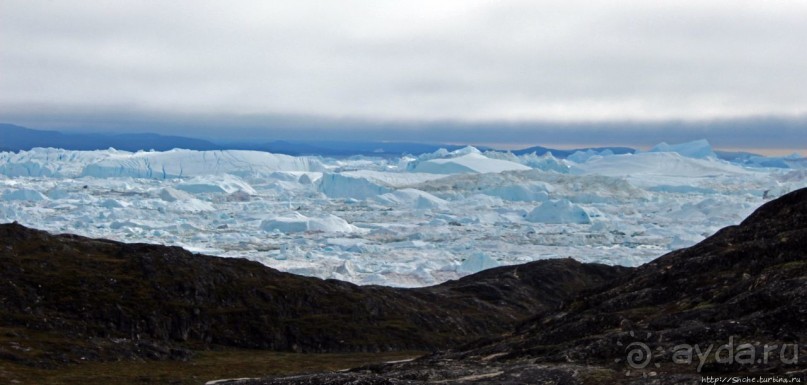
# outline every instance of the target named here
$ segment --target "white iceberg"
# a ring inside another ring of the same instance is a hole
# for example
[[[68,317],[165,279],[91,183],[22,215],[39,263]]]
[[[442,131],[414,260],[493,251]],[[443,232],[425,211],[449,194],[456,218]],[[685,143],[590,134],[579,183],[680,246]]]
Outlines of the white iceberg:
[[[530,222],[554,224],[588,224],[592,222],[588,214],[583,208],[564,199],[544,202],[526,215],[525,219]]]

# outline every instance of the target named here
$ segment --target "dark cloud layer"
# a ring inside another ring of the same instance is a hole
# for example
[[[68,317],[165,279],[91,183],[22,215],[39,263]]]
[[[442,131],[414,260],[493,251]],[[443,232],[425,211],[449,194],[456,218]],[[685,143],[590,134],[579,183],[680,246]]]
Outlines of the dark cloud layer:
[[[704,120],[700,121],[666,121],[648,122],[632,121],[550,122],[546,121],[518,122],[501,121],[467,122],[444,120],[420,121],[387,121],[345,118],[341,119],[287,115],[214,115],[197,114],[187,115],[104,112],[79,114],[52,110],[38,114],[0,114],[0,120],[15,122],[29,127],[78,132],[154,132],[204,138],[219,142],[244,142],[286,140],[406,141],[440,143],[471,143],[513,148],[537,145],[614,145],[645,147],[664,141],[675,143],[707,138],[716,148],[770,150],[785,149],[807,153],[807,117],[794,118],[768,117]]]

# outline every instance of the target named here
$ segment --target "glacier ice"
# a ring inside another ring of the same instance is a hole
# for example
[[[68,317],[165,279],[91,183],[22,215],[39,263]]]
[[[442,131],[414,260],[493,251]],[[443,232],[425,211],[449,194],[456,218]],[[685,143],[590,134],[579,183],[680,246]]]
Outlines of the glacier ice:
[[[804,167],[781,168],[782,164],[799,165],[804,159],[795,156],[731,162],[709,156],[705,142],[681,146],[659,147],[667,151],[622,155],[593,151],[574,154],[568,159],[481,151],[471,147],[397,159],[293,157],[257,152],[176,150],[159,152],[36,150],[0,154],[0,221],[15,221],[42,229],[124,241],[168,244],[226,257],[245,257],[278,269],[324,278],[340,278],[359,284],[414,286],[439,283],[490,267],[567,256],[584,261],[635,266],[675,248],[691,245],[726,225],[735,224],[765,201],[807,184]]]

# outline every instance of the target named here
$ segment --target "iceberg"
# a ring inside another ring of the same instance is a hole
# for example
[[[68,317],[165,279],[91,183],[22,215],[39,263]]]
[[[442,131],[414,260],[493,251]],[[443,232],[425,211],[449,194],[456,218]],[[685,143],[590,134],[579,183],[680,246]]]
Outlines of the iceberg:
[[[30,189],[18,189],[14,190],[5,191],[2,195],[2,200],[7,201],[44,201],[49,199],[46,196],[38,191]]]
[[[522,170],[529,170],[530,167],[512,161],[497,159],[493,159],[482,154],[477,151],[458,156],[446,158],[440,158],[425,160],[417,160],[408,164],[407,171],[412,172],[416,172],[438,174],[483,173],[496,173],[505,171]]]
[[[377,196],[374,200],[380,203],[388,205],[401,205],[416,209],[436,209],[445,208],[448,202],[429,193],[417,189],[407,188],[384,194]]]
[[[482,193],[492,196],[498,197],[506,201],[523,202],[545,201],[549,199],[549,193],[544,184],[532,183],[527,183],[515,185],[509,185],[493,187],[482,190]]]
[[[341,218],[329,214],[321,217],[311,218],[296,212],[290,215],[277,217],[271,219],[263,220],[260,225],[261,229],[268,232],[295,233],[312,231],[313,232],[340,233],[348,233],[357,231],[359,229]]]
[[[82,176],[90,176],[99,178],[120,177],[163,179],[223,174],[227,173],[237,175],[269,174],[279,171],[321,171],[325,168],[318,159],[307,157],[298,157],[254,151],[233,150],[215,151],[201,151],[176,149],[164,152],[110,152],[106,158],[85,166],[81,173]]]
[[[221,175],[219,176],[200,176],[183,180],[176,185],[176,189],[189,193],[195,194],[214,193],[219,193],[232,194],[240,191],[252,195],[257,194],[256,190],[246,182],[235,176],[231,175]]]
[[[530,222],[537,222],[551,224],[588,224],[592,222],[588,214],[583,208],[564,199],[544,202],[526,215],[525,219]]]
[[[462,262],[457,268],[457,272],[463,274],[473,274],[488,269],[500,266],[499,262],[490,257],[484,253],[474,253]]]
[[[157,195],[160,199],[166,202],[187,201],[194,199],[196,199],[191,195],[185,191],[181,191],[171,187],[166,187],[161,189]]]
[[[674,152],[686,157],[695,158],[717,158],[717,154],[713,150],[711,144],[704,139],[672,145],[663,142],[653,147],[649,152]]]
[[[319,191],[323,192],[326,196],[333,198],[347,198],[364,199],[387,193],[393,190],[377,182],[364,177],[348,175],[339,173],[327,173],[322,176],[319,185]]]

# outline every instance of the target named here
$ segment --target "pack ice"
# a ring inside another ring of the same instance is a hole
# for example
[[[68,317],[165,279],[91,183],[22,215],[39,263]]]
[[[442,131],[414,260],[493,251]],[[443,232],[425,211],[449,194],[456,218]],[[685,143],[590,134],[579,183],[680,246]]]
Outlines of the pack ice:
[[[163,152],[73,151],[40,148],[16,153],[0,152],[0,222],[16,221],[36,228],[132,242],[146,242],[181,246],[196,252],[255,260],[281,270],[323,278],[338,278],[361,284],[416,286],[435,284],[496,266],[569,256],[582,261],[635,266],[672,249],[693,245],[723,226],[737,223],[765,201],[805,185],[807,160],[797,155],[778,158],[739,156],[731,161],[720,160],[706,140],[680,144],[659,144],[650,151],[618,156],[606,150],[578,152],[565,159],[529,154],[518,156],[505,152],[483,152],[473,147],[394,159],[365,157],[333,158],[289,156],[250,151],[205,151],[175,150]]]

